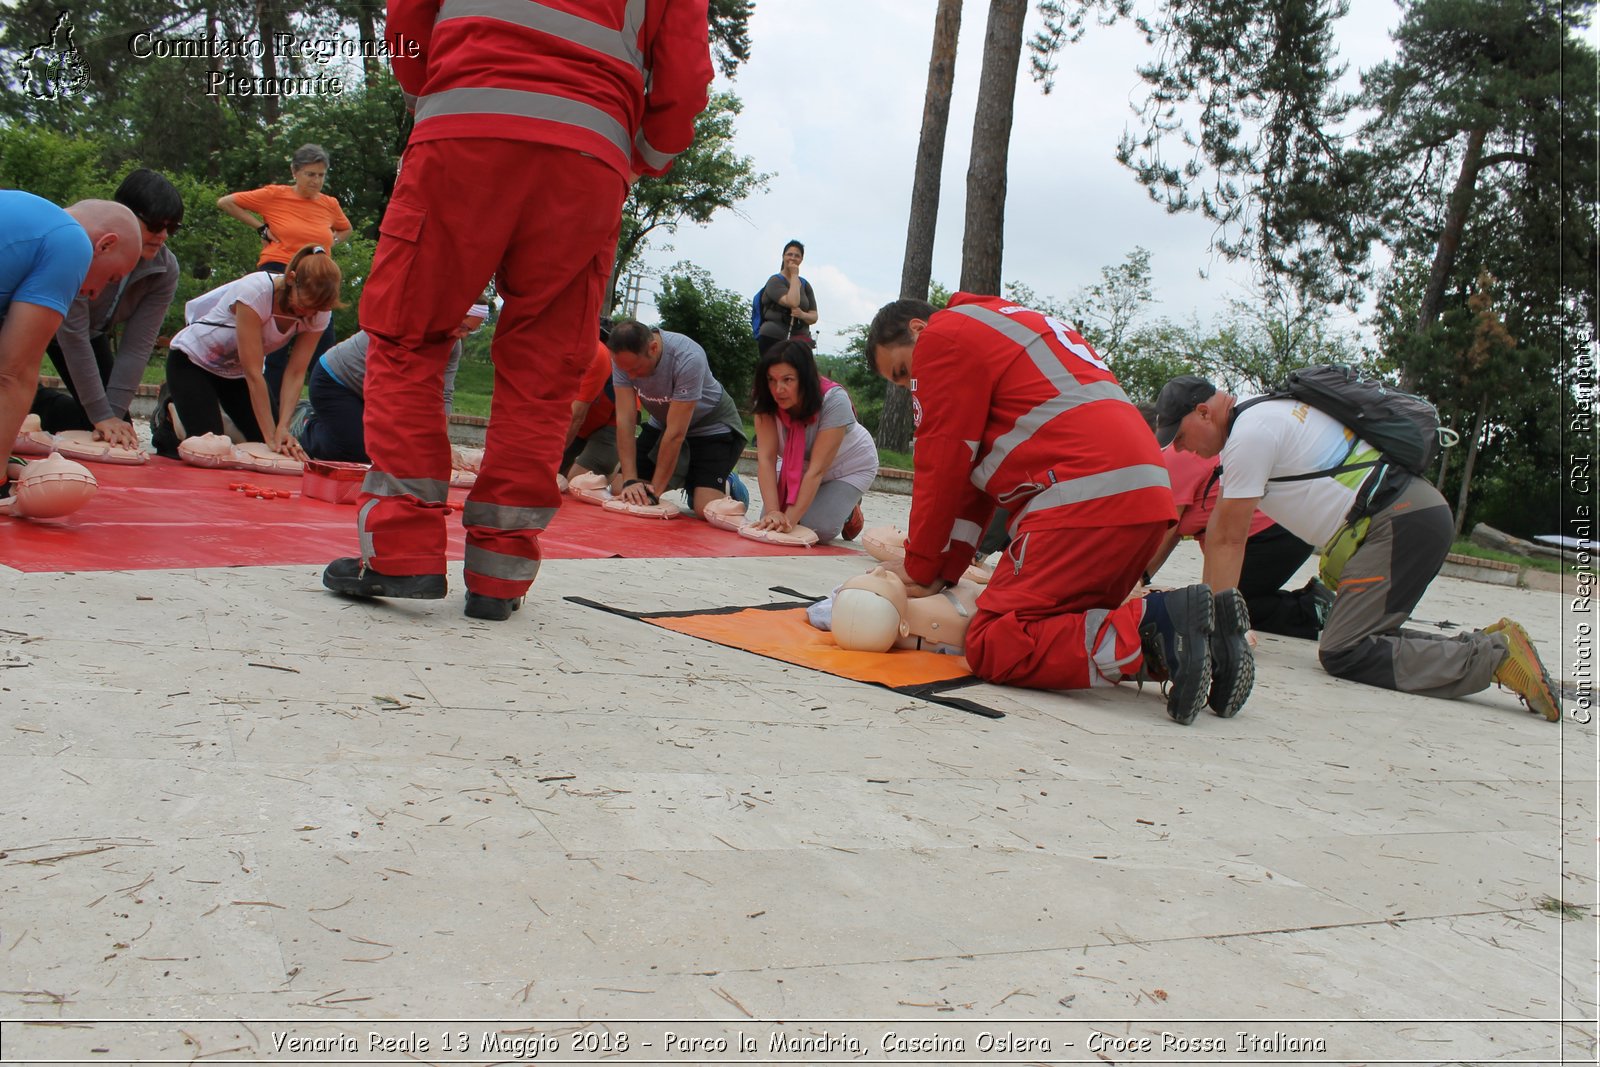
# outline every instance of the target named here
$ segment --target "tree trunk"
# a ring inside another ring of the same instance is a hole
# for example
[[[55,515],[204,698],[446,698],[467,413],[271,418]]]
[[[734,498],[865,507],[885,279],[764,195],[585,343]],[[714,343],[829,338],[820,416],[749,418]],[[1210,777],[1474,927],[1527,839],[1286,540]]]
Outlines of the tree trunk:
[[[356,5],[356,14],[360,39],[364,46],[364,51],[375,50],[375,43],[379,40],[372,7],[364,0]],[[367,89],[371,89],[381,74],[380,62],[377,56],[364,54],[362,60],[364,84]]]
[[[941,189],[941,175],[954,77],[962,4],[962,0],[940,0],[935,18],[923,119],[915,167],[900,297],[926,299],[929,290],[934,241]],[[877,432],[878,446],[900,452],[909,451],[913,431],[909,391],[892,383],[885,383],[885,400]]]
[[[1000,294],[1008,153],[1025,20],[1028,8],[1027,0],[991,0],[978,94],[967,183],[965,225],[960,289],[985,294]]]
[[[1489,399],[1485,394],[1480,403],[1472,439],[1465,461],[1460,489],[1456,505],[1454,530],[1456,539],[1460,537],[1464,522],[1465,514],[1476,457],[1486,428]]]
[[[263,51],[261,56],[262,74],[269,82],[278,76],[277,57],[274,45],[276,35],[284,31],[280,18],[276,0],[257,0],[256,10],[260,39]],[[273,137],[280,114],[279,96],[275,93],[269,92],[261,95],[262,111],[269,141]]]
[[[1415,331],[1418,336],[1424,334],[1439,318],[1450,275],[1453,269],[1482,163],[1482,150],[1487,131],[1486,126],[1469,130],[1467,144],[1456,183],[1449,197],[1444,223],[1437,246],[1428,284],[1420,305]],[[1402,370],[1402,387],[1409,390],[1416,388],[1415,377],[1408,371]]]

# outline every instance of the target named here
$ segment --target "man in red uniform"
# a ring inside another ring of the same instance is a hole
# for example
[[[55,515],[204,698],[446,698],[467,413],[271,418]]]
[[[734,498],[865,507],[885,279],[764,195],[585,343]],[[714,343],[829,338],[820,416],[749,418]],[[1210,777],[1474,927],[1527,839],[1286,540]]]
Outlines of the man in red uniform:
[[[343,595],[436,599],[445,596],[446,501],[451,452],[439,398],[452,330],[493,275],[503,305],[492,348],[496,379],[484,460],[464,510],[466,615],[499,620],[515,611],[540,567],[539,535],[559,506],[555,477],[578,381],[592,357],[602,289],[610,274],[625,194],[639,174],[660,175],[691,142],[711,77],[706,0],[503,0],[496,6],[436,0],[390,0],[386,33],[396,75],[417,116],[362,299],[361,324],[371,337],[366,385],[365,441],[373,463],[357,514],[362,556],[336,560],[324,571],[324,586]]]
[[[921,300],[903,299],[882,307],[870,326],[864,352],[879,375],[910,388],[917,430],[912,508],[903,567],[910,593],[927,595],[959,579],[997,505],[1009,510],[1012,540],[978,604],[966,638],[966,658],[978,676],[994,683],[1053,689],[1085,689],[1143,676],[1168,680],[1168,714],[1187,725],[1207,702],[1222,717],[1238,713],[1254,682],[1246,608],[1235,589],[1214,597],[1203,584],[1128,600],[1150,556],[1176,518],[1167,472],[1153,435],[1108,368],[1083,338],[1056,319],[999,298],[957,293],[942,312]],[[1214,658],[1210,646],[1214,627],[1222,637]]]

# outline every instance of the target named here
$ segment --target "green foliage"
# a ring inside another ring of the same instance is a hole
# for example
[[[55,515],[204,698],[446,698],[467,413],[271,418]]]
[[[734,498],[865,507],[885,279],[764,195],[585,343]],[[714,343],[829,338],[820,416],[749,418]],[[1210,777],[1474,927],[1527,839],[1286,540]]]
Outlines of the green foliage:
[[[662,278],[662,290],[656,301],[661,328],[688,335],[705,349],[713,373],[744,412],[751,407],[752,372],[757,358],[757,344],[751,333],[748,297],[716,286],[708,272],[687,262],[678,262]]]
[[[885,382],[866,363],[863,356],[867,326],[860,323],[846,332],[846,346],[843,353],[831,355],[816,355],[820,373],[844,386],[852,398],[858,421],[875,435],[880,422],[885,401]]]
[[[733,151],[733,121],[744,105],[733,93],[714,92],[707,107],[696,120],[695,140],[664,176],[641,178],[631,189],[625,201],[608,308],[617,307],[617,283],[647,246],[650,236],[658,230],[670,234],[686,221],[706,225],[718,211],[729,209],[766,187],[771,175],[755,172],[752,159]]]
[[[113,180],[104,163],[104,145],[95,140],[69,138],[39,127],[11,126],[0,125],[0,186],[25,190],[64,206],[84,197],[110,197],[120,179]]]
[[[1277,0],[1242,4],[1231,0],[1194,0],[1162,6],[1155,17],[1138,20],[1149,42],[1158,47],[1158,60],[1139,69],[1149,90],[1136,109],[1144,129],[1125,135],[1116,153],[1154,200],[1173,212],[1194,210],[1218,225],[1214,246],[1225,258],[1251,261],[1262,281],[1277,279],[1312,297],[1340,302],[1359,294],[1366,280],[1366,258],[1373,231],[1362,208],[1359,184],[1346,165],[1338,132],[1355,101],[1337,87],[1345,68],[1336,62],[1332,26],[1347,12],[1346,0]]]

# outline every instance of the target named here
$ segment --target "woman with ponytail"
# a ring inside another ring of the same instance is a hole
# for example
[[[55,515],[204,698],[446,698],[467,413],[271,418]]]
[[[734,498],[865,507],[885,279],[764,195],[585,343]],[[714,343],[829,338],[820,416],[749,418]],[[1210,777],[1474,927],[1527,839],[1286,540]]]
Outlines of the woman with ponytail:
[[[172,339],[167,366],[167,382],[171,403],[159,405],[152,442],[162,455],[175,456],[182,437],[223,432],[222,416],[225,411],[248,441],[262,441],[275,451],[300,460],[305,456],[288,428],[318,341],[340,302],[341,271],[323,245],[305,245],[293,256],[282,275],[259,270],[188,301],[185,310],[186,327]],[[264,376],[265,353],[291,342],[290,355],[277,395],[273,395]]]

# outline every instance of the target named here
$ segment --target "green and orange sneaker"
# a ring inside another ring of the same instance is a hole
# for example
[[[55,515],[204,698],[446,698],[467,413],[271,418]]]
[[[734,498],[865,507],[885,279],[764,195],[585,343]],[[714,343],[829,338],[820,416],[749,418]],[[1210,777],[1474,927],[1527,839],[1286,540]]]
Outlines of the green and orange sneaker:
[[[1507,654],[1494,673],[1496,683],[1515,691],[1531,711],[1542,714],[1547,720],[1554,722],[1560,718],[1561,709],[1550,678],[1524,627],[1509,618],[1502,619],[1484,628],[1485,633],[1500,635],[1507,645]]]

